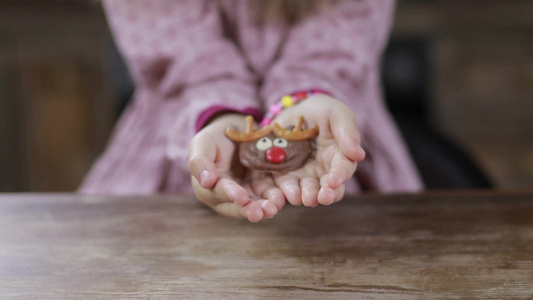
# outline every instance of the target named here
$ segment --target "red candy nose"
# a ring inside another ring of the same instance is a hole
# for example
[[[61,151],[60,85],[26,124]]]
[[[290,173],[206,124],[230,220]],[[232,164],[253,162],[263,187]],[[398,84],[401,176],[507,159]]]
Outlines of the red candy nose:
[[[286,153],[285,153],[284,149],[277,147],[272,147],[266,151],[265,155],[267,160],[272,163],[280,163],[284,161],[286,157]]]

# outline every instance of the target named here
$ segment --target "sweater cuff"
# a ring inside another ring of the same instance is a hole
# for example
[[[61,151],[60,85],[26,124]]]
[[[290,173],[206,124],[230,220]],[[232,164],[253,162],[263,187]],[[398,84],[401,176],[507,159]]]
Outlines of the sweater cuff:
[[[214,105],[207,109],[202,112],[199,116],[196,123],[196,132],[200,131],[205,125],[215,117],[221,114],[226,113],[239,113],[245,115],[252,115],[257,122],[261,122],[263,115],[262,111],[256,108],[249,107],[242,109],[236,109],[232,107],[221,105]]]

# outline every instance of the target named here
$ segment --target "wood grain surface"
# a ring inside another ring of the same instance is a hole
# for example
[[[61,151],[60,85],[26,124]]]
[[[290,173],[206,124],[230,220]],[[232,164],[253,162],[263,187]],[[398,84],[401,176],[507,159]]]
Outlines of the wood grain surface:
[[[275,218],[254,224],[243,220],[230,219],[217,215],[194,200],[192,196],[108,197],[70,195],[0,195],[0,299],[326,299],[533,299],[533,193],[452,192],[417,195],[368,196],[348,197],[337,205],[316,208],[288,207]]]

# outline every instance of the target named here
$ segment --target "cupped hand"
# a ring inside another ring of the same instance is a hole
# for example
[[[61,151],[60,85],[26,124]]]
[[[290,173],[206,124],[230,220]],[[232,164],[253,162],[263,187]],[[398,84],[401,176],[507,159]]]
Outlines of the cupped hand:
[[[305,165],[298,169],[284,174],[273,174],[276,185],[282,190],[287,200],[294,205],[302,205],[312,207],[331,204],[340,200],[344,196],[345,183],[352,177],[356,170],[358,162],[364,159],[365,153],[360,144],[360,137],[355,116],[351,109],[345,103],[326,95],[315,95],[281,112],[274,120],[284,128],[294,126],[300,116],[304,116],[307,129],[319,125],[319,134],[316,140],[316,148],[315,155],[307,161]]]
[[[283,207],[286,201],[282,192],[275,184],[272,176],[244,168],[240,163],[237,156],[236,145],[223,134],[227,128],[232,127],[239,130],[244,131],[246,125],[243,116],[239,114],[227,114],[217,118],[195,135],[189,146],[189,154],[188,165],[195,194],[198,200],[207,205],[220,214],[238,218],[248,218],[251,222],[256,222],[264,218],[270,218],[277,214]]]

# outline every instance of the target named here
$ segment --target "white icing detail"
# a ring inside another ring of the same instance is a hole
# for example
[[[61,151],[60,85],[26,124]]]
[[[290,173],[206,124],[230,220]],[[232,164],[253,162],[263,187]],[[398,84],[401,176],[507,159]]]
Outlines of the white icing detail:
[[[288,145],[289,144],[288,141],[282,138],[276,138],[273,143],[273,144],[275,147],[286,148]]]
[[[256,144],[256,148],[262,151],[265,151],[272,147],[273,143],[269,138],[264,137],[259,140],[258,140]]]

